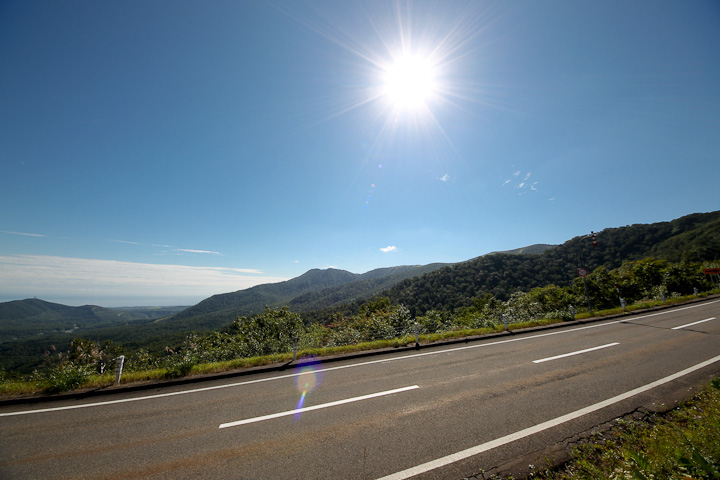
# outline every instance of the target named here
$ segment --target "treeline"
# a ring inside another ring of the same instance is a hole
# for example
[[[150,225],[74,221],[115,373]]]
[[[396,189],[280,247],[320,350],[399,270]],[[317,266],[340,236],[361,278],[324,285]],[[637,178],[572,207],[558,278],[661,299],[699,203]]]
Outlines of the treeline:
[[[675,263],[700,263],[706,260],[720,258],[720,212],[690,214],[672,221],[649,224],[639,224],[617,228],[609,228],[597,233],[597,247],[588,235],[577,237],[539,254],[494,253],[456,264],[419,276],[407,279],[378,295],[390,298],[393,304],[404,304],[415,317],[431,310],[451,311],[472,305],[475,299],[489,294],[505,302],[514,292],[526,292],[535,287],[551,284],[563,287],[572,287],[577,279],[577,271],[580,266],[592,270],[602,266],[610,270],[618,269],[626,262],[651,257]],[[338,315],[355,315],[365,300],[358,301],[313,312],[302,312],[306,321],[320,321]]]
[[[450,309],[432,309],[415,316],[404,303],[395,303],[386,296],[363,303],[353,315],[336,315],[329,323],[304,322],[300,314],[285,308],[266,308],[264,313],[248,317],[242,316],[226,327],[208,334],[189,334],[182,342],[154,352],[143,349],[128,351],[111,342],[100,343],[78,338],[73,341],[68,352],[46,351],[44,366],[36,370],[32,377],[40,381],[69,377],[78,378],[102,369],[120,354],[126,355],[126,370],[166,369],[169,377],[184,375],[196,364],[216,362],[288,352],[295,348],[303,350],[340,346],[419,335],[463,330],[494,329],[508,324],[547,319],[567,320],[587,310],[583,279],[577,278],[571,286],[560,286],[553,284],[513,293],[506,298],[500,298],[490,293],[474,297],[470,303]],[[692,294],[697,290],[706,291],[717,288],[703,272],[701,264],[688,262],[675,263],[652,258],[630,261],[613,270],[600,266],[586,277],[591,304],[595,311],[620,307],[620,297],[629,305],[646,300],[656,300]]]

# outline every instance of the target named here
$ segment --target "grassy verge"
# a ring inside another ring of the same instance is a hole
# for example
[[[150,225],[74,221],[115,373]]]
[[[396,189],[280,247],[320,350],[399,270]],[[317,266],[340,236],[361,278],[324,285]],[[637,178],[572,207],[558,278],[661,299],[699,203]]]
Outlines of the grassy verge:
[[[652,479],[683,480],[707,480],[720,478],[720,378],[716,378],[711,384],[694,397],[671,411],[661,415],[652,415],[640,420],[622,421],[610,431],[597,434],[587,442],[574,449],[570,461],[558,468],[535,467],[529,478],[544,480],[570,480],[623,479],[646,480]],[[502,477],[479,477],[498,479]]]

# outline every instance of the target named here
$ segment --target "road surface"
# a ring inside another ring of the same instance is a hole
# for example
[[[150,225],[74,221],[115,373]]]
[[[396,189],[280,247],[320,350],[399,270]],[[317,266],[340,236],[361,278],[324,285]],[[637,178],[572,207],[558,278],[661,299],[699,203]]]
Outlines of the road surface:
[[[402,351],[371,358],[346,360],[235,378],[78,400],[0,407],[0,478],[16,479],[55,478],[129,479],[138,478],[177,479],[204,478],[255,479],[379,479],[426,478],[459,479],[513,460],[663,398],[669,393],[703,383],[720,372],[720,299],[680,307],[556,329],[516,334],[455,345]]]

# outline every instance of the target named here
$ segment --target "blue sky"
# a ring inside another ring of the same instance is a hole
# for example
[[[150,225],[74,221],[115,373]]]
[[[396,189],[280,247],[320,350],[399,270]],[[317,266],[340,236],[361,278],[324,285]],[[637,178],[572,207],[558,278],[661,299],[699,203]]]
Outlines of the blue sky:
[[[505,2],[427,1],[125,1],[121,2],[5,0],[0,11],[0,301],[35,297],[71,305],[191,305],[209,296],[296,277],[309,269],[334,267],[361,273],[380,267],[462,261],[491,252],[540,243],[559,244],[577,235],[635,223],[649,223],[720,209],[717,181],[720,173],[720,3],[713,1],[519,1]]]

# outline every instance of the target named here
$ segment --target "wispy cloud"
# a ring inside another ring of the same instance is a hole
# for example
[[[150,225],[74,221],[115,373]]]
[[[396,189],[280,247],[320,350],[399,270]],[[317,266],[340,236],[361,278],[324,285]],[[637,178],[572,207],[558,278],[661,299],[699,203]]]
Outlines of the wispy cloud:
[[[556,200],[556,198],[551,192],[541,191],[540,185],[540,181],[531,180],[534,174],[531,172],[524,172],[520,170],[511,172],[510,178],[507,178],[502,185],[504,187],[509,185],[516,190],[518,196],[531,195],[539,195],[546,198],[550,201]],[[534,193],[528,193],[530,192],[536,192]]]
[[[191,249],[174,249],[174,251],[179,252],[187,253],[206,254],[217,255],[221,255],[219,252],[203,250]]]
[[[396,251],[397,251],[397,247],[392,245],[386,247],[380,248],[381,251],[385,253]]]
[[[38,237],[46,237],[46,235],[33,233],[18,232],[12,231],[6,231],[2,230],[1,233],[5,233],[8,234],[25,236]]]
[[[287,278],[263,276],[261,270],[251,268],[205,267],[177,265],[163,265],[106,260],[38,255],[0,255],[0,289],[5,297],[24,298],[35,296],[42,298],[78,297],[87,298],[86,302],[91,303],[97,298],[146,298],[152,305],[155,298],[173,298],[184,299],[181,304],[187,304],[188,300],[195,302],[214,294],[246,289],[256,285],[283,281]]]
[[[172,255],[195,254],[222,255],[220,252],[208,250],[200,249],[176,248],[170,245],[160,244],[150,244],[151,247],[168,249],[158,255],[166,255],[170,254]],[[134,241],[118,240],[111,240],[111,242],[125,244],[134,245],[138,245],[142,246],[143,244]]]
[[[527,190],[537,192],[538,190],[537,186],[539,182],[535,181],[531,183],[529,181],[533,174],[530,172],[523,173],[523,172],[519,170],[514,172],[510,175],[520,182],[514,185],[515,189],[520,190],[519,195],[524,194]],[[513,183],[513,179],[509,178],[504,181],[503,186]]]
[[[127,244],[134,245],[139,245],[139,243],[138,242],[119,240],[111,240],[112,242],[117,243]]]
[[[526,173],[526,174],[521,182],[516,188],[521,189],[525,188],[527,186],[527,182],[529,178],[530,178],[532,174],[530,172]],[[516,175],[517,176],[520,172],[516,172],[515,176]]]

